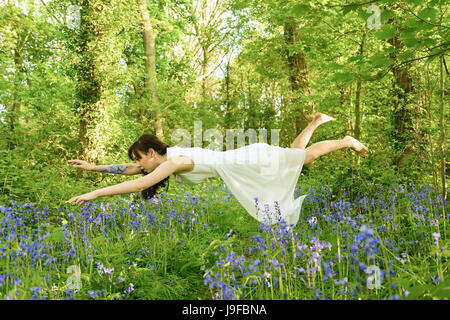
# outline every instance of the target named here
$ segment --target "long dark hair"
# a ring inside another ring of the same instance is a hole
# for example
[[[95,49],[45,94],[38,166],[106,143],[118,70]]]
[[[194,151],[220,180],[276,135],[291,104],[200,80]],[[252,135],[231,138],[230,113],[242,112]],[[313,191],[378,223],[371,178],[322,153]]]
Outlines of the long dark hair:
[[[142,153],[147,154],[150,148],[154,149],[158,154],[163,155],[167,153],[167,149],[168,145],[163,142],[154,135],[150,134],[143,134],[140,138],[131,145],[128,151],[128,155],[131,160],[135,161],[140,159],[138,151]],[[143,198],[147,200],[151,198],[155,195],[158,188],[166,186],[165,191],[167,191],[169,184],[169,176],[156,184],[146,189],[141,192]],[[142,170],[143,175],[149,174]]]

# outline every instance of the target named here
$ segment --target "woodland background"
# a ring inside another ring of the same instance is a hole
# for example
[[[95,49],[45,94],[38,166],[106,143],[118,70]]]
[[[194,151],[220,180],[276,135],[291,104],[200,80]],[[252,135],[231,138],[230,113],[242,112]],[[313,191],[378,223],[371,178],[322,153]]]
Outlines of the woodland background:
[[[0,2],[0,200],[43,201],[57,205],[79,193],[90,191],[95,187],[123,181],[123,177],[104,174],[81,174],[68,165],[67,160],[79,158],[98,164],[128,163],[127,148],[143,133],[155,134],[172,147],[178,142],[171,139],[173,131],[182,128],[193,133],[194,121],[201,121],[203,131],[214,127],[224,133],[228,129],[267,129],[270,144],[270,129],[279,129],[279,146],[287,147],[318,111],[332,115],[338,121],[321,126],[313,136],[311,143],[326,139],[339,139],[351,135],[363,142],[372,152],[366,159],[360,159],[351,151],[338,151],[304,167],[303,174],[317,181],[333,181],[337,186],[351,183],[362,188],[368,183],[391,185],[396,182],[433,185],[446,198],[446,179],[449,175],[446,132],[449,96],[449,2],[444,0],[373,1],[178,0],[148,1],[144,0],[70,1],[27,0]],[[80,25],[76,25],[75,5],[80,7]],[[367,9],[375,5],[379,10],[379,29],[377,23],[377,11]]]

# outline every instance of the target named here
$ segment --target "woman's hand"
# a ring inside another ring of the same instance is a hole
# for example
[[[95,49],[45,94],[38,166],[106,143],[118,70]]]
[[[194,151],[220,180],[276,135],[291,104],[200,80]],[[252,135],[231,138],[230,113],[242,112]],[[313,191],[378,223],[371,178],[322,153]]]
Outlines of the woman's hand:
[[[73,164],[73,165],[75,168],[79,168],[84,170],[89,171],[95,168],[95,165],[87,162],[83,160],[74,159],[72,160],[68,160],[69,163]]]
[[[79,196],[74,197],[64,203],[70,203],[74,202],[77,203],[79,207],[86,203],[88,201],[98,198],[98,195],[96,191],[92,191],[94,192],[87,193]]]

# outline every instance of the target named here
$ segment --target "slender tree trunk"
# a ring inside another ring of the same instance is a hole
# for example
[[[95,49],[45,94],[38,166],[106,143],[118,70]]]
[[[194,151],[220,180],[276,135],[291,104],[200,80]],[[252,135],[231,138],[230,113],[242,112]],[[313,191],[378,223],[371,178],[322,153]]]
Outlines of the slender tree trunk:
[[[432,104],[433,90],[430,84],[430,78],[428,70],[428,66],[425,74],[426,80],[426,87],[423,96],[424,102],[423,104],[427,111],[428,115],[428,125],[431,129],[433,123],[432,114],[432,110],[431,106]],[[435,154],[433,144],[432,136],[430,132],[426,134],[428,142],[430,148],[430,152],[426,152],[430,165],[431,170],[432,169],[433,183],[434,189],[438,190],[437,174],[435,169],[437,166],[435,165],[434,156]]]
[[[360,140],[361,132],[361,112],[360,107],[361,101],[360,100],[361,93],[362,81],[360,77],[358,77],[356,84],[355,108],[355,118],[354,135],[355,139]],[[366,36],[366,32],[364,32],[363,35],[361,42],[359,51],[359,55],[362,56],[364,52],[364,45]]]
[[[230,93],[230,85],[231,81],[230,72],[230,62],[229,60],[226,66],[225,83],[225,88],[226,92],[225,97],[225,106],[226,110],[225,111],[224,124],[225,128],[231,128],[232,124],[232,114],[233,110]]]
[[[413,119],[411,110],[407,109],[410,102],[408,96],[414,91],[413,86],[413,80],[409,71],[411,64],[409,63],[398,67],[393,68],[394,82],[393,87],[394,94],[396,98],[395,102],[393,118],[394,118],[394,130],[393,134],[394,146],[397,153],[394,159],[394,163],[397,169],[402,165],[406,157],[413,152],[413,147],[411,142],[413,139]],[[402,42],[399,38],[400,28],[398,28],[396,35],[387,41],[398,51],[404,46]],[[395,52],[390,55],[390,57],[395,60],[396,58],[396,52]],[[389,22],[395,22],[392,18]]]
[[[445,87],[444,76],[444,57],[442,54],[440,61],[440,131],[441,135],[440,136],[439,147],[440,151],[441,173],[442,193],[442,197],[447,200],[446,170],[445,147],[445,126],[444,119],[445,115],[444,100]]]
[[[347,102],[348,102],[350,93],[351,93],[351,87],[349,86],[345,87],[340,87],[339,90],[339,100],[340,106],[344,107]]]
[[[342,108],[347,109],[345,108],[353,109],[353,99],[351,99],[352,93],[352,85],[347,86],[339,88],[339,103]],[[347,120],[345,130],[345,135],[353,135],[354,133],[354,129],[351,117],[348,117]],[[342,132],[337,132],[336,135],[336,139],[338,138],[338,134],[342,134]]]
[[[142,32],[146,59],[145,70],[145,89],[146,93],[142,102],[143,108],[141,111],[141,117],[142,125],[145,131],[148,120],[149,114],[147,111],[146,101],[149,101],[145,97],[150,96],[151,107],[150,110],[153,110],[155,119],[153,122],[153,129],[159,139],[164,140],[164,134],[162,124],[162,117],[157,92],[157,81],[156,64],[155,41],[156,34],[151,23],[146,0],[137,0],[138,2],[142,24]]]
[[[205,102],[207,98],[208,94],[207,89],[207,75],[209,60],[208,51],[207,53],[208,48],[204,46],[202,46],[203,56],[201,67],[201,73],[203,77],[202,80],[202,88],[201,92],[202,102]]]
[[[17,40],[16,45],[14,49],[14,65],[16,73],[14,81],[14,89],[12,97],[12,103],[10,113],[10,125],[11,135],[8,141],[8,148],[13,149],[17,144],[14,133],[16,128],[17,122],[21,108],[21,102],[20,93],[24,76],[23,64],[24,60],[23,61],[22,51],[24,43],[22,43],[21,35],[17,33]]]
[[[293,97],[292,104],[295,109],[300,109],[295,111],[295,120],[296,132],[300,132],[309,124],[314,112],[314,104],[307,100],[311,93],[309,82],[308,64],[307,63],[306,56],[302,51],[296,50],[296,52],[292,54],[292,47],[300,44],[301,40],[299,32],[299,27],[298,22],[291,18],[284,24],[284,36],[286,47],[287,58],[289,69],[289,75]]]
[[[354,135],[355,139],[360,140],[361,131],[360,127],[361,123],[360,99],[361,90],[362,82],[361,84],[361,79],[358,79],[356,85],[355,104],[355,118]]]

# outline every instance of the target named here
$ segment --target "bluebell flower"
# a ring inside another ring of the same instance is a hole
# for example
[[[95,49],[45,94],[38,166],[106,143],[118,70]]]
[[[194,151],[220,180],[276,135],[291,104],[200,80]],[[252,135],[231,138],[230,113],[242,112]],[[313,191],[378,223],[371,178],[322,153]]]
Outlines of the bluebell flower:
[[[433,276],[432,277],[433,283],[435,284],[439,283],[441,279],[440,280],[440,276],[436,275],[435,275]]]
[[[106,274],[111,275],[114,270],[114,267],[110,268],[105,268],[103,269],[105,273]]]
[[[438,240],[440,237],[440,233],[433,232],[432,235],[434,239],[436,247],[439,247]]]
[[[317,224],[317,218],[314,216],[312,216],[309,220],[308,218],[308,223],[309,223],[311,227],[315,227]]]
[[[271,263],[272,263],[272,265],[276,268],[278,268],[279,264],[277,260],[276,259],[272,259],[268,261]]]
[[[318,288],[315,293],[316,297],[319,299],[321,299],[322,295],[322,294]]]
[[[131,283],[130,283],[128,288],[124,290],[124,293],[126,293],[129,292],[127,293],[134,291],[134,285]]]
[[[1,288],[5,279],[13,275],[11,274],[2,274],[4,275],[0,275],[0,288]]]
[[[207,272],[205,277],[204,284],[207,285],[208,285],[208,283],[211,290],[214,286],[213,278],[210,276],[209,272]]]
[[[39,293],[42,291],[42,288],[38,287],[33,287],[29,289],[34,292],[33,293],[33,294],[31,298],[33,300],[37,298]]]
[[[334,280],[334,283],[337,285],[346,285],[348,284],[347,279],[345,276],[342,280]]]

